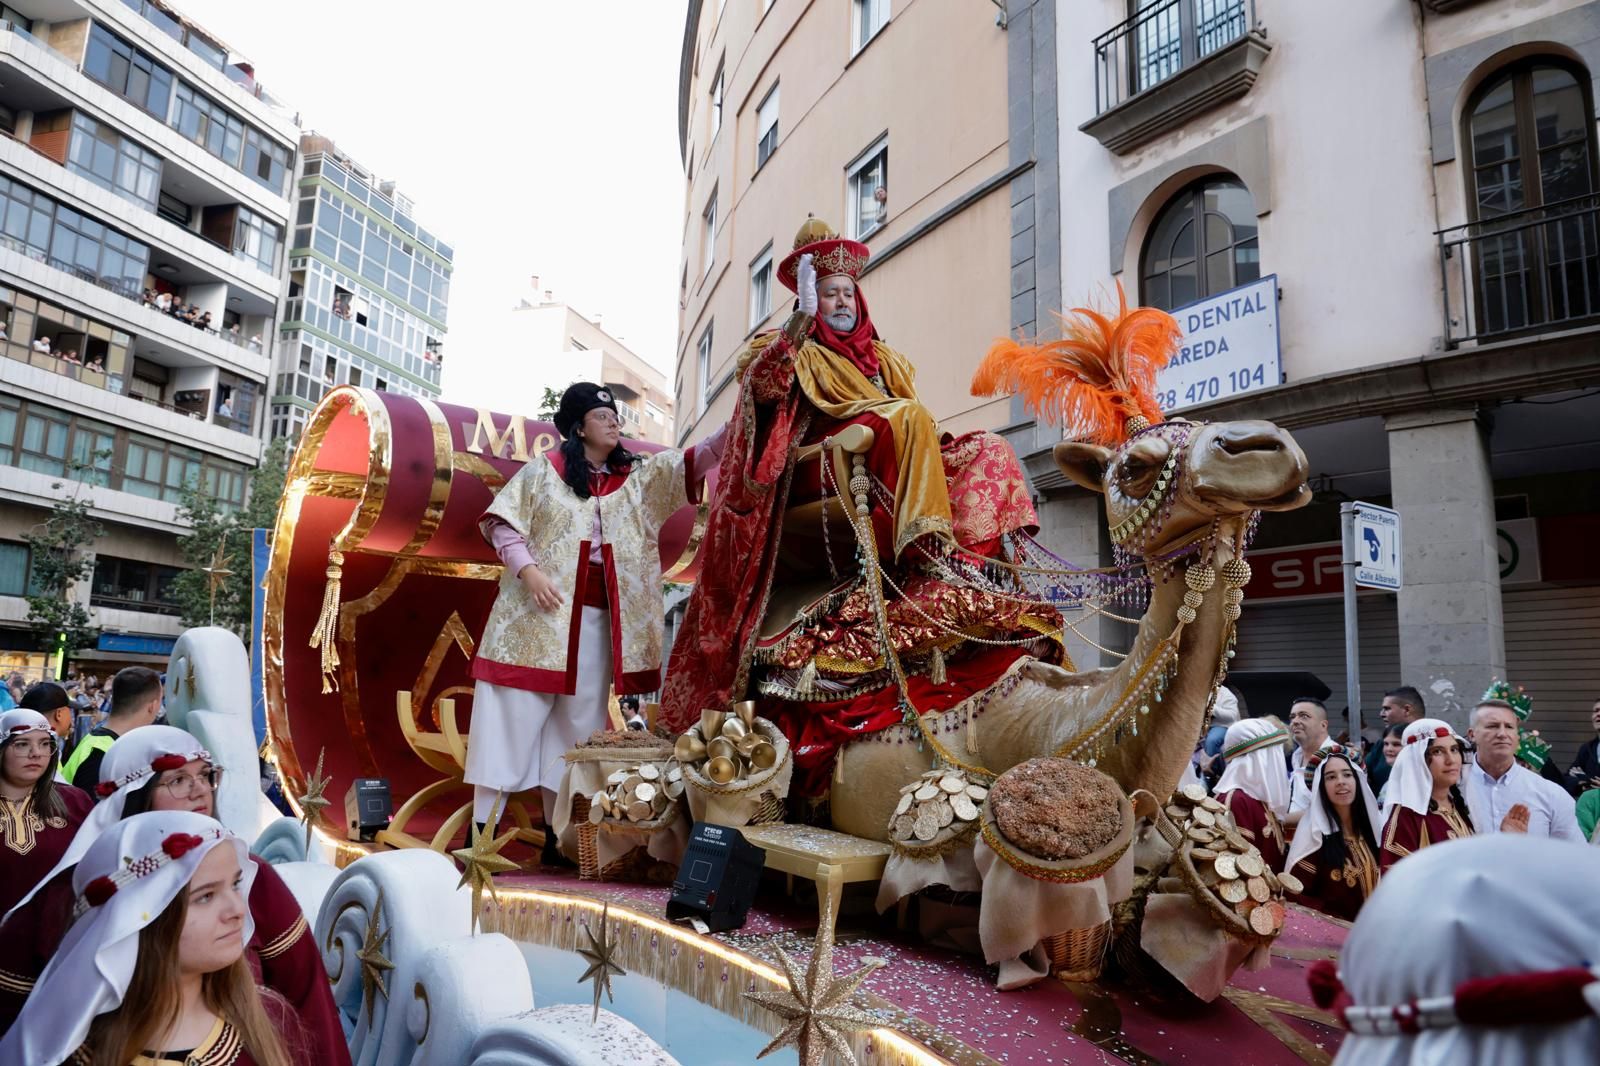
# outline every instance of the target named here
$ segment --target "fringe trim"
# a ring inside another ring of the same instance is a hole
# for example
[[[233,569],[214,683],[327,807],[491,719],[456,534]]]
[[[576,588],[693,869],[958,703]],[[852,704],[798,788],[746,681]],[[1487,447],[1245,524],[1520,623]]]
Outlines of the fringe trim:
[[[626,971],[689,996],[760,1032],[775,1036],[785,1024],[778,1015],[744,997],[746,991],[784,990],[789,986],[781,971],[714,939],[612,903],[607,920],[616,942],[616,960]],[[581,932],[591,922],[597,922],[604,904],[592,897],[501,888],[496,899],[486,900],[481,930],[501,933],[514,940],[573,952],[586,943]],[[860,1063],[870,1066],[933,1066],[947,1061],[886,1024],[881,1028],[845,1036]],[[903,1018],[903,1010],[880,1001],[869,1006],[876,1014],[888,1010]]]
[[[317,623],[310,637],[309,646],[314,649],[321,647],[322,694],[328,694],[337,690],[340,661],[336,640],[340,609],[342,569],[344,554],[337,550],[331,550],[325,574],[327,581]]]

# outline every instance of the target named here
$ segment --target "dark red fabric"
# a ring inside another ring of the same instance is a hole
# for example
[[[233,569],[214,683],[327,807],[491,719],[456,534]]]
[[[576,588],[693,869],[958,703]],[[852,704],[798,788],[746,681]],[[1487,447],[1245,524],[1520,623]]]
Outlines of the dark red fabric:
[[[737,410],[730,423],[700,554],[702,566],[672,648],[662,699],[663,721],[677,732],[698,721],[702,708],[726,706],[741,666],[757,634],[779,553],[779,533],[788,484],[791,448],[807,423],[800,389],[794,388],[774,405],[757,405],[748,378],[741,381]],[[772,343],[788,346],[782,337]]]
[[[855,327],[847,334],[840,334],[831,328],[819,314],[813,321],[812,334],[819,343],[850,360],[868,379],[880,372],[879,361],[872,342],[878,337],[871,321],[863,290],[858,284],[855,291],[857,319]]]
[[[252,855],[257,870],[248,901],[255,927],[249,953],[260,962],[261,983],[281,995],[293,1007],[306,1037],[303,1056],[294,1061],[324,1066],[351,1066],[351,1059],[314,932],[306,925],[301,925],[298,936],[286,950],[278,950],[270,959],[258,953],[290,936],[305,916],[290,889],[270,865]]]
[[[34,833],[32,846],[23,851],[19,850],[25,843],[15,846],[0,833],[0,916],[10,910],[52,869],[64,853],[84,819],[93,808],[94,800],[83,790],[57,782],[54,787],[67,809],[60,826],[48,824]],[[4,967],[4,955],[0,953],[0,967]]]
[[[1318,851],[1299,860],[1290,872],[1302,881],[1306,892],[1292,896],[1295,902],[1348,921],[1354,921],[1366,899],[1360,884],[1351,884],[1341,876],[1335,877],[1336,872],[1342,874],[1343,866],[1335,866],[1330,853],[1330,842],[1326,838]]]
[[[803,796],[819,796],[828,790],[836,752],[843,744],[900,722],[899,688],[891,685],[867,695],[831,702],[802,702],[771,699],[762,700],[762,714],[771,718],[790,740],[794,769],[791,790]],[[936,687],[925,677],[911,677],[908,688],[913,703],[923,714],[943,712],[988,687],[1017,659],[1028,653],[1020,647],[986,648],[973,655],[954,659],[947,666],[947,682]]]
[[[583,605],[609,611],[608,582],[604,564],[590,562],[584,586]]]
[[[1273,820],[1263,803],[1239,789],[1234,789],[1226,794],[1226,802],[1237,825],[1260,851],[1263,859],[1269,869],[1277,871],[1282,869],[1286,857],[1280,837],[1271,831]]]
[[[1470,1025],[1500,1026],[1561,1024],[1589,1016],[1591,1011],[1584,996],[1584,989],[1597,979],[1590,970],[1575,967],[1561,970],[1470,979],[1457,986],[1455,993],[1455,1013],[1462,1023]]]

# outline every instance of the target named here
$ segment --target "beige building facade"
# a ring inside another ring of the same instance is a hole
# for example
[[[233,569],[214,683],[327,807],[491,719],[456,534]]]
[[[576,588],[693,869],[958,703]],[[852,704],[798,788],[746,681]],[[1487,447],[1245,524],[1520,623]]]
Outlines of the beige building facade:
[[[1010,122],[1019,37],[995,7],[958,0],[867,0],[718,3],[691,0],[682,48],[679,119],[687,182],[675,384],[679,443],[696,440],[727,419],[735,402],[734,359],[755,332],[778,327],[791,311],[793,295],[774,278],[800,224],[812,214],[869,246],[873,260],[860,282],[880,335],[916,364],[920,396],[950,432],[998,428],[1010,422],[1009,403],[972,399],[966,383],[991,341],[1011,328],[1013,215],[1032,217],[1033,158],[1027,136],[1015,140]]]
[[[1347,705],[1339,568],[1339,503],[1360,500],[1393,507],[1403,519],[1402,588],[1360,595],[1362,715],[1372,724],[1385,690],[1404,683],[1421,689],[1430,710],[1459,724],[1492,678],[1511,678],[1534,696],[1535,719],[1564,770],[1591,729],[1588,710],[1600,693],[1600,572],[1591,549],[1600,531],[1600,171],[1593,101],[1600,68],[1600,3],[1445,0],[1329,5],[1276,0],[1101,0],[1058,4],[1061,233],[1064,292],[1078,298],[1118,278],[1133,298],[1173,310],[1188,332],[1184,367],[1166,371],[1164,405],[1192,418],[1268,418],[1292,429],[1310,457],[1316,501],[1304,511],[1266,519],[1256,543],[1235,671],[1243,675],[1313,673],[1330,687],[1333,713]],[[1100,550],[1098,503],[1067,488],[1040,462],[1031,466],[1060,546],[1079,558]]]

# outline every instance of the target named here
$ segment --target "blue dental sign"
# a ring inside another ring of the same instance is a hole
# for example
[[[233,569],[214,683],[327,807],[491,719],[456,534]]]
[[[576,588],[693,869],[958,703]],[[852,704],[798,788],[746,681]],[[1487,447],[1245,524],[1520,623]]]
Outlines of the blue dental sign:
[[[1277,385],[1281,380],[1276,275],[1272,275],[1171,311],[1183,332],[1182,348],[1157,376],[1157,399],[1162,410],[1167,412],[1218,401]]]

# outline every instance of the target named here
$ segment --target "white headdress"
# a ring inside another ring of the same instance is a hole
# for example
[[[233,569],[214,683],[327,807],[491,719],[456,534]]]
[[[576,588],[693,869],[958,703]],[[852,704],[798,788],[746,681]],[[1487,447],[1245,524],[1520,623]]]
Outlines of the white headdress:
[[[1390,816],[1396,808],[1405,808],[1422,815],[1428,814],[1434,782],[1426,758],[1428,746],[1436,739],[1455,738],[1465,752],[1469,745],[1449,724],[1439,719],[1423,718],[1410,723],[1402,733],[1402,747],[1394,762],[1386,789],[1385,817]]]
[[[1364,805],[1374,839],[1381,835],[1384,827],[1378,803],[1359,760],[1354,757],[1346,747],[1335,742],[1328,742],[1313,756],[1318,758],[1310,788],[1310,804],[1295,833],[1284,869],[1290,872],[1297,861],[1317,852],[1327,835],[1343,831],[1337,814],[1326,801],[1322,788],[1324,771],[1331,756],[1343,756],[1354,770],[1358,789],[1356,803]]]
[[[0,742],[31,732],[41,732],[54,735],[49,723],[39,712],[25,708],[16,708],[0,713]]]
[[[55,867],[6,914],[7,920],[62,871],[76,864],[100,835],[122,818],[128,796],[164,770],[177,769],[193,759],[211,761],[211,755],[195,737],[183,730],[171,726],[149,725],[134,730],[116,740],[105,754],[100,767],[101,782],[98,791],[103,797],[85,819]]]
[[[1290,787],[1287,766],[1281,749],[1290,741],[1288,735],[1279,724],[1267,718],[1250,718],[1229,726],[1225,734],[1222,753],[1227,763],[1214,791],[1218,796],[1238,788],[1258,800],[1280,817],[1287,814],[1290,802]]]
[[[72,877],[78,916],[36,984],[17,1019],[0,1044],[0,1062],[57,1063],[65,1061],[82,1045],[96,1016],[119,1008],[131,980],[138,957],[139,936],[188,885],[202,859],[217,845],[234,846],[242,875],[241,893],[247,898],[256,871],[245,843],[213,819],[193,812],[163,811],[134,815],[101,834],[83,855]],[[253,922],[246,908],[242,931],[241,951],[253,934]]]
[[[1453,1066],[1464,1063],[1558,1064],[1592,1062],[1600,1040],[1600,982],[1594,969],[1600,946],[1600,851],[1524,834],[1496,834],[1453,841],[1417,852],[1385,875],[1346,939],[1336,976],[1325,963],[1313,969],[1313,992],[1319,1003],[1337,1007],[1350,1030],[1336,1061],[1364,1066]]]
[[[1239,707],[1237,698],[1233,692],[1225,686],[1219,686],[1216,690],[1212,714],[1212,724],[1227,727],[1239,721]]]

